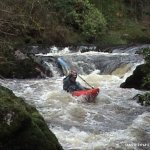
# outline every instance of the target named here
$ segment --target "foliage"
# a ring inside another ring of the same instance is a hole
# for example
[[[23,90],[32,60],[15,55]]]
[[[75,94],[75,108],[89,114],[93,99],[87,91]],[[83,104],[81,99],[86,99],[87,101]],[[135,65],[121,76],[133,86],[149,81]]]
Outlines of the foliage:
[[[108,44],[112,42],[111,41],[113,42],[112,44],[116,43],[112,40],[111,39],[111,37],[115,39],[116,39],[115,35],[118,34],[120,39],[117,43],[121,42],[120,43],[120,44],[125,43],[137,42],[138,43],[149,43],[150,39],[149,20],[149,11],[150,1],[144,0],[118,0],[90,0],[91,4],[92,3],[101,11],[107,22],[107,29],[108,33],[112,32],[116,32],[116,34],[113,34],[104,36],[106,40],[103,39],[103,36],[102,39],[103,41],[108,41]]]
[[[68,25],[72,27],[77,31],[82,32],[83,35],[87,38],[96,37],[94,36],[101,34],[104,29],[106,25],[106,21],[100,11],[93,6],[95,5],[90,4],[88,0],[68,0],[62,1],[64,0],[60,0],[56,2],[55,5],[56,10],[63,14],[64,17],[63,17],[62,21]],[[65,11],[64,9],[65,7]]]
[[[100,41],[99,39],[101,46],[102,44],[107,45],[114,45],[123,44],[127,44],[127,41],[126,40],[122,38],[122,34],[119,32],[110,32],[108,33],[103,35],[100,39]]]
[[[143,51],[144,58],[148,66],[149,65],[150,67],[150,48],[144,48]]]
[[[144,48],[143,51],[143,53],[146,64],[147,67],[144,69],[144,71],[146,74],[145,78],[144,76],[144,81],[143,86],[146,87],[150,88],[150,68],[149,70],[150,66],[150,48]]]
[[[103,13],[101,13],[96,9],[93,8],[95,7],[91,7],[89,12],[87,13],[89,14],[86,14],[84,19],[85,19],[84,23],[82,24],[81,28],[83,32],[83,36],[84,35],[87,37],[95,37],[96,39],[96,36],[102,35],[103,31],[104,32],[106,24],[106,22],[102,14]]]
[[[149,21],[148,22],[150,1],[144,0],[130,0],[132,1],[126,0],[37,0],[6,0],[0,2],[0,47],[1,51],[7,51],[7,49],[12,50],[14,47],[26,44],[39,44],[44,43],[61,45],[59,44],[72,44],[90,42],[99,42],[99,40],[104,41],[105,44],[110,43],[114,44],[113,38],[118,34],[120,39],[117,43],[121,42],[120,44],[127,42],[142,42],[146,40],[147,44],[150,40]],[[141,24],[142,28],[138,26],[134,23]],[[108,34],[113,32],[118,32],[115,34]],[[102,35],[106,35],[104,40]]]
[[[128,19],[127,19],[123,21],[122,25],[121,30],[120,30],[123,36],[123,38],[127,40],[127,41],[138,42],[143,42],[141,41],[145,42],[144,41],[146,42],[146,38],[148,40],[150,40],[150,36],[149,38],[150,33],[147,29],[143,29],[145,28],[141,26],[142,25],[137,22],[132,21]]]
[[[142,86],[147,88],[150,89],[150,74],[149,72],[146,76],[145,78],[144,76],[144,82]]]
[[[135,20],[139,20],[143,19],[143,17],[149,14],[149,11],[150,1],[146,0],[90,0],[91,3],[95,4],[96,7],[101,10],[104,15],[107,19],[110,24],[111,22],[115,23],[114,21],[118,20],[119,18],[121,19],[123,17],[129,18]]]
[[[134,97],[135,100],[135,97],[139,99],[136,101],[142,105],[147,106],[149,106],[150,104],[150,93],[146,93],[143,95],[139,94]]]
[[[21,1],[15,0],[9,1],[11,0],[6,0],[2,2],[1,1],[0,10],[0,23],[1,31],[0,40],[2,47],[9,45],[13,47],[19,44],[23,45],[29,43],[33,43],[31,44],[38,43],[51,43],[54,41],[59,42],[64,41],[66,33],[68,36],[68,29],[62,25],[60,27],[59,21],[58,14],[51,9],[51,2],[47,0],[41,0],[37,1],[35,0],[31,0]]]
[[[125,17],[126,14],[124,10],[125,10],[125,8],[124,3],[120,0],[119,1],[113,0],[90,0],[91,2],[91,3],[95,4],[95,8],[96,7],[102,12],[108,23],[108,27],[111,28],[117,27],[118,26],[119,28],[121,21],[122,23],[122,18]]]
[[[149,14],[149,10],[150,2],[149,0],[123,0],[124,3],[126,7],[127,12],[129,17],[133,19],[140,20],[145,16]]]

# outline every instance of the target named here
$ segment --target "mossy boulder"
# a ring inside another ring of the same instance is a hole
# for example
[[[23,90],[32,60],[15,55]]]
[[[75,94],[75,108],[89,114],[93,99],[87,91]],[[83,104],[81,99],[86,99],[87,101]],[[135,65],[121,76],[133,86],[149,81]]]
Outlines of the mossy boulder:
[[[129,76],[126,80],[126,81],[119,86],[122,88],[130,88],[141,89],[150,90],[150,85],[146,84],[144,86],[144,77],[146,77],[149,72],[148,66],[146,64],[142,64],[142,65],[137,66],[133,73],[133,75]]]
[[[16,97],[13,93],[13,92],[1,86],[0,87],[0,149],[3,150],[62,150],[62,148],[57,139],[55,135],[50,131],[43,118],[38,112],[35,108],[25,103],[23,99],[21,98]]]

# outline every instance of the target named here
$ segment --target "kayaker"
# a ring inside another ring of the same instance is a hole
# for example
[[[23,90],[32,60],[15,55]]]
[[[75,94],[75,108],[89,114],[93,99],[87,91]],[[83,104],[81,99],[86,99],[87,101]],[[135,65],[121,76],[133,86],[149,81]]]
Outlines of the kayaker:
[[[66,77],[63,79],[63,90],[68,91],[66,92],[71,92],[81,90],[89,89],[90,88],[83,87],[80,83],[76,81],[77,76],[77,72],[73,70],[71,70],[70,74]]]

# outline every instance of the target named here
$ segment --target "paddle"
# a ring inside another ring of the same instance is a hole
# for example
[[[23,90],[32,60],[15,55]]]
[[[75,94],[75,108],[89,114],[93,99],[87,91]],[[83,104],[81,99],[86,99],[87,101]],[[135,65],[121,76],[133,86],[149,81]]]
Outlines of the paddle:
[[[87,85],[93,89],[95,88],[92,86],[79,75],[78,75]]]
[[[70,70],[70,65],[69,65],[65,62],[63,58],[61,58],[61,57],[57,59],[57,62],[61,65],[64,75],[67,76],[69,74]]]

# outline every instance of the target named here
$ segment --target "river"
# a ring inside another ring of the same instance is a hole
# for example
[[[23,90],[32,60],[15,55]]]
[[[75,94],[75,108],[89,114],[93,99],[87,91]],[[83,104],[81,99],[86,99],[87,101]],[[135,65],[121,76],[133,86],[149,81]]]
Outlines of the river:
[[[0,80],[0,83],[4,86],[12,90],[18,96],[24,98],[26,102],[36,107],[46,121],[50,129],[54,132],[64,149],[65,150],[113,150],[117,149],[130,150],[128,149],[143,150],[150,149],[150,107],[146,107],[142,106],[132,99],[135,95],[144,93],[145,92],[133,89],[126,89],[120,88],[120,84],[124,82],[127,77],[132,74],[137,65],[143,63],[143,58],[137,54],[126,52],[123,53],[116,50],[112,53],[94,52],[78,53],[70,53],[68,49],[63,51],[50,53],[45,55],[39,54],[40,57],[56,56],[62,57],[74,67],[79,70],[79,74],[92,86],[101,88],[95,103],[90,103],[84,102],[82,98],[76,98],[62,90],[62,81],[64,77],[60,75],[55,66],[52,66],[54,77],[43,79],[38,79],[22,80],[14,79]],[[87,86],[80,78],[76,78],[82,85]]]

